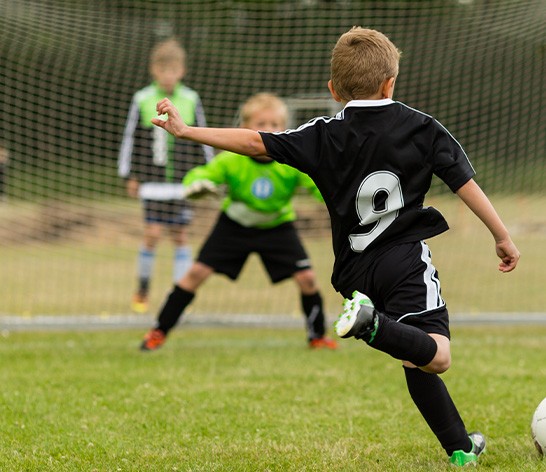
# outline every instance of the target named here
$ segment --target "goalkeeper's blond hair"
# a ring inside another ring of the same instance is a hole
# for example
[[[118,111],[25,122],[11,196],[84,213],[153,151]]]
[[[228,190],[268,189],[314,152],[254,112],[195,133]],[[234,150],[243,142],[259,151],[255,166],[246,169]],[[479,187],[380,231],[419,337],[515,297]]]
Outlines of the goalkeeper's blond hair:
[[[256,112],[264,109],[271,110],[278,110],[283,117],[286,124],[288,117],[288,109],[286,103],[278,96],[272,93],[263,92],[254,95],[247,99],[240,108],[239,115],[239,121],[244,126],[250,121]]]
[[[399,68],[400,52],[392,42],[382,33],[376,30],[354,27],[339,38],[332,52],[331,63],[331,74],[332,86],[340,98],[345,101],[367,99],[377,93],[385,80],[397,77]]]

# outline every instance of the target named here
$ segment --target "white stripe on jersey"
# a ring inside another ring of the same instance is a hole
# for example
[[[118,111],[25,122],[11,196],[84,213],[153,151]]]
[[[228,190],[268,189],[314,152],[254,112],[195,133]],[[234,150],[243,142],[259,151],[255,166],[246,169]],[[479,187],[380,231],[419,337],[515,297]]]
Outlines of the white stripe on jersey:
[[[308,122],[301,125],[295,129],[288,129],[284,131],[274,132],[270,133],[275,135],[290,134],[304,129],[315,125],[317,121],[323,121],[326,123],[330,122],[330,121],[343,119],[342,112],[339,112],[336,116],[332,117],[325,116],[317,117],[313,118]]]
[[[432,263],[430,250],[425,242],[421,240],[422,250],[421,258],[427,267],[424,273],[424,282],[427,287],[427,310],[433,310],[442,306],[445,305],[440,293],[440,280],[435,276],[436,270]]]
[[[137,101],[133,98],[128,115],[124,131],[122,143],[118,158],[118,175],[121,177],[128,177],[131,169],[131,160],[134,142],[134,133],[138,123],[139,117],[139,110]]]

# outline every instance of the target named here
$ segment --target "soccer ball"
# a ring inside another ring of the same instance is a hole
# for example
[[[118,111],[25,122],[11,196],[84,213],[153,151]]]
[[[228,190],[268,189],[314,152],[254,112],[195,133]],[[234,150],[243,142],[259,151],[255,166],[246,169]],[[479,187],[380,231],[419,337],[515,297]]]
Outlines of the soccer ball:
[[[535,445],[540,455],[543,456],[546,452],[546,398],[541,401],[541,402],[536,409],[533,415],[531,423],[531,427],[532,437]]]

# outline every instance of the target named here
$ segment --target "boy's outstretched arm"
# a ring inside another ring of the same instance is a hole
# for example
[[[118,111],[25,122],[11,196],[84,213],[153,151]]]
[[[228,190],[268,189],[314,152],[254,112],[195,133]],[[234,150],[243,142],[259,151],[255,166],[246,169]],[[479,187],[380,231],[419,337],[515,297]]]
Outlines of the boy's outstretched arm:
[[[260,134],[256,131],[240,128],[218,128],[194,127],[186,125],[182,119],[177,109],[169,99],[165,98],[159,102],[156,107],[158,115],[167,115],[167,119],[157,118],[152,119],[153,124],[164,129],[177,138],[189,140],[252,157],[265,156],[266,150]]]
[[[508,231],[489,200],[476,182],[472,179],[458,189],[456,193],[462,200],[478,217],[486,226],[494,237],[496,245],[496,252],[501,261],[499,265],[499,270],[503,272],[511,272],[516,266],[520,257],[520,253],[515,245],[512,241]]]

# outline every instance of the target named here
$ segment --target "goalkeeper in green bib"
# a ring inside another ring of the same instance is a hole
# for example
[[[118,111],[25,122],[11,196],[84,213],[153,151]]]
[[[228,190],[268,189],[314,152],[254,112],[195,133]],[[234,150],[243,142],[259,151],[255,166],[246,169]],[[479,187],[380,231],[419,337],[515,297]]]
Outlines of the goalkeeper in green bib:
[[[322,198],[314,183],[308,176],[293,168],[271,160],[267,162],[229,152],[222,152],[206,165],[195,167],[182,179],[187,199],[216,191],[219,185],[227,186],[227,195],[222,203],[220,214],[214,227],[204,243],[196,260],[185,275],[175,284],[159,313],[155,327],[146,334],[140,347],[144,351],[156,350],[163,345],[169,332],[178,322],[187,306],[192,302],[198,288],[214,273],[223,274],[233,280],[237,279],[249,255],[254,252],[259,255],[272,283],[277,283],[292,276],[301,294],[301,305],[306,320],[307,340],[312,349],[337,349],[337,343],[326,336],[325,319],[322,300],[314,271],[294,225],[296,215],[292,200],[298,188],[305,188],[322,203]],[[249,98],[241,108],[241,127],[273,132],[285,130],[288,112],[286,106],[280,98],[268,93],[261,93]]]

